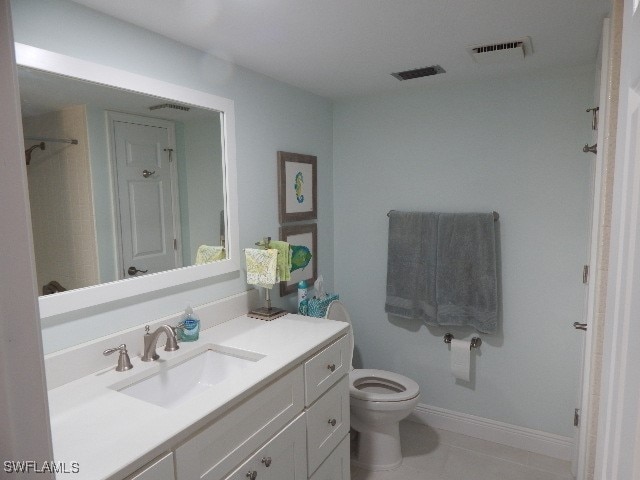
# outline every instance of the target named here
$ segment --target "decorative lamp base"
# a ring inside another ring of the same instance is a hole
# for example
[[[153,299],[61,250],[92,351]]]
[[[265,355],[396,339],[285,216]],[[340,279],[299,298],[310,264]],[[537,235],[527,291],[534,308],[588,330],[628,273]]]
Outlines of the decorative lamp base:
[[[285,309],[261,307],[247,313],[248,317],[254,318],[262,320],[269,321],[282,316],[286,315],[288,313]]]

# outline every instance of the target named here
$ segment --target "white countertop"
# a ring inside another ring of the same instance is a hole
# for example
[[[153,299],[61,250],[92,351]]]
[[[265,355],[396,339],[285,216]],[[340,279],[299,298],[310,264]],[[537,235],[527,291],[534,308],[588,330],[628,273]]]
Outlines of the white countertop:
[[[180,349],[174,352],[165,352],[161,347],[157,349],[160,359],[154,362],[141,362],[139,356],[131,359],[134,368],[126,372],[116,372],[117,353],[112,368],[89,375],[49,391],[49,403],[55,462],[64,462],[69,472],[56,474],[58,479],[114,479],[126,476],[185,439],[196,431],[312,354],[348,332],[347,323],[289,314],[269,322],[241,316],[201,332],[197,342],[180,342]],[[173,408],[163,408],[121,393],[112,387],[136,382],[176,364],[207,343],[251,351],[266,356],[244,370],[241,377],[227,380]],[[72,473],[72,464],[79,466],[79,473]]]

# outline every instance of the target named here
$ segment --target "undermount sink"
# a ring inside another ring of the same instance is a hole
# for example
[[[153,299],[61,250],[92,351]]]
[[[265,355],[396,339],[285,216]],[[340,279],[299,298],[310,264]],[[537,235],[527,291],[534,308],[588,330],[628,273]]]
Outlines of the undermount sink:
[[[205,391],[222,382],[239,375],[248,367],[256,364],[264,355],[248,351],[215,345],[207,345],[205,349],[168,368],[126,387],[116,389],[120,392],[130,396],[162,407],[171,408]]]

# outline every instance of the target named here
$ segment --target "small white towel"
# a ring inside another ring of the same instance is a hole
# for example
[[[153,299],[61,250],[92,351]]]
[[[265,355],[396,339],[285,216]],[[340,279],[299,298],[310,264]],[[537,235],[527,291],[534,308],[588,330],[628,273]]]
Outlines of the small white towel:
[[[200,245],[198,248],[195,261],[195,265],[201,265],[225,259],[225,252],[224,247],[220,246],[216,246]]]
[[[247,270],[247,283],[270,289],[277,281],[277,264],[278,250],[274,249],[253,249],[247,248],[245,251]]]

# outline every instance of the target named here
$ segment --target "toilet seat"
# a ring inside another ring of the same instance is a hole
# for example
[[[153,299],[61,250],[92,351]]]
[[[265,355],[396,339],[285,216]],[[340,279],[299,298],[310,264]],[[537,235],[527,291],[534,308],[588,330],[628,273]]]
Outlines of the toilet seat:
[[[419,387],[417,383],[409,378],[399,374],[382,370],[374,369],[354,369],[349,373],[350,385],[350,396],[355,399],[372,402],[401,402],[413,399],[419,395]]]

